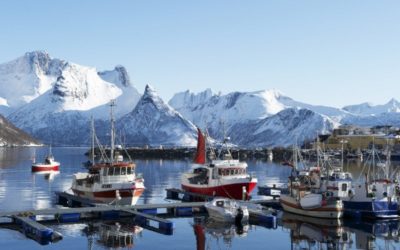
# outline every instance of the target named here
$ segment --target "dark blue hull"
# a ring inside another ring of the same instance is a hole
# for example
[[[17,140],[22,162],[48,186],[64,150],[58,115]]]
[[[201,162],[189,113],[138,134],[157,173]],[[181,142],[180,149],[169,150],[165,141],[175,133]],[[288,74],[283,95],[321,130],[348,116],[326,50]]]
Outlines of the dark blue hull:
[[[372,219],[385,218],[392,218],[398,216],[398,202],[378,201],[367,201],[363,202],[355,201],[343,201],[344,211],[344,216],[353,217],[374,218]]]

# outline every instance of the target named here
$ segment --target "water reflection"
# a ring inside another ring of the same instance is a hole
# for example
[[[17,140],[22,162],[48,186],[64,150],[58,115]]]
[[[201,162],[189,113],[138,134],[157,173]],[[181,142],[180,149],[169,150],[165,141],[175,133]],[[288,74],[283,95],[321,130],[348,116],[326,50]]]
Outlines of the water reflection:
[[[213,249],[216,247],[221,250],[224,247],[228,249],[232,247],[232,242],[235,237],[246,237],[250,228],[250,224],[237,225],[230,223],[219,222],[214,220],[210,218],[198,217],[194,218],[193,228],[196,239],[196,250]]]
[[[36,178],[36,176],[43,176],[44,180],[46,180],[50,182],[54,181],[55,177],[60,174],[60,171],[54,171],[50,170],[52,171],[44,171],[36,172],[32,173],[32,174],[35,180]]]
[[[346,249],[351,248],[352,242],[350,233],[343,228],[342,220],[313,218],[284,212],[281,221],[283,227],[290,230],[291,245],[291,249]]]
[[[396,220],[384,221],[380,220],[376,221],[357,221],[347,218],[343,220],[339,220],[321,219],[297,215],[284,212],[281,221],[283,227],[290,230],[291,245],[291,249],[361,249],[380,249],[380,247],[385,246],[385,249],[397,249],[399,246],[399,232],[400,221]]]
[[[104,223],[96,222],[73,224],[61,224],[51,227],[65,235],[62,241],[46,246],[49,249],[72,249],[71,244],[79,245],[75,249],[82,249],[88,241],[92,241],[93,248],[119,248],[128,249],[134,246],[143,249],[155,249],[165,242],[180,242],[179,248],[172,243],[163,245],[164,249],[174,249],[178,248],[192,249],[197,245],[198,249],[202,249],[199,243],[203,242],[204,249],[244,249],[249,248],[290,249],[291,243],[294,249],[400,249],[399,236],[399,221],[358,222],[346,219],[335,224],[332,220],[327,221],[305,217],[283,214],[282,220],[278,220],[279,226],[275,230],[253,225],[247,225],[242,228],[230,225],[194,220],[190,219],[190,224],[185,221],[181,223],[180,219],[172,219],[179,223],[172,236],[166,236],[145,230],[138,233],[134,225],[130,225],[125,222]],[[72,175],[76,172],[85,170],[81,163],[88,159],[83,155],[87,148],[53,148],[53,154],[61,162],[60,173],[31,174],[31,158],[34,150],[30,148],[0,148],[0,211],[36,209],[53,207],[55,199],[54,192],[68,190],[71,185]],[[138,203],[160,203],[165,202],[165,188],[180,188],[181,174],[188,171],[191,167],[190,160],[136,160],[137,171],[144,174],[146,190]],[[286,182],[292,168],[277,163],[255,160],[248,160],[248,170],[256,175],[259,181],[258,185],[263,185],[267,182]],[[31,243],[23,236],[16,233],[13,239],[6,230],[0,230],[0,249],[35,249],[36,242]],[[363,168],[363,164],[349,161],[345,166],[356,178]],[[47,154],[48,148],[36,148],[37,155]],[[252,194],[255,199],[264,198],[256,196],[256,189]],[[203,232],[204,241],[202,241],[199,232]],[[393,166],[398,169],[398,163],[394,162]],[[118,233],[121,238],[117,237],[114,233]],[[144,239],[138,241],[138,236]]]
[[[136,237],[141,237],[142,228],[134,224],[124,221],[115,221],[111,222],[96,222],[90,223],[82,230],[83,234],[87,237],[88,241],[88,249],[93,249],[95,245],[113,249],[124,248],[132,249],[134,246],[134,241]]]

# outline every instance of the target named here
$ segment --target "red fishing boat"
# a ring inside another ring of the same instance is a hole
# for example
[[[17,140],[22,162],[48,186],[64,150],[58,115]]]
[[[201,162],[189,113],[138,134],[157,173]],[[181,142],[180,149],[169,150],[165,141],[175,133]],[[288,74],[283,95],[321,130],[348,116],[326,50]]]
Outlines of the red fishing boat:
[[[54,160],[54,158],[51,152],[51,146],[49,149],[49,153],[46,157],[44,162],[42,163],[35,163],[35,161],[32,165],[32,172],[36,172],[51,171],[59,171],[59,169],[60,163]]]
[[[225,140],[226,150],[223,159],[216,159],[206,162],[206,139],[200,129],[198,129],[198,140],[196,156],[195,156],[193,169],[190,173],[186,173],[182,175],[181,185],[184,190],[190,192],[214,196],[221,196],[236,199],[250,199],[250,194],[257,184],[257,178],[247,173],[247,163],[232,158],[232,156]]]

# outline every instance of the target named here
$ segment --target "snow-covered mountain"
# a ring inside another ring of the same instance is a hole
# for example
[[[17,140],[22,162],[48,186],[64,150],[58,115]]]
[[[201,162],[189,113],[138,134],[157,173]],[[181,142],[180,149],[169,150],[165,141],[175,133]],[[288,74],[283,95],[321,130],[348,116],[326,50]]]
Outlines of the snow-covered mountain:
[[[201,128],[207,127],[212,137],[221,139],[224,133],[229,135],[234,143],[245,146],[282,146],[294,143],[295,137],[299,144],[318,133],[329,133],[334,128],[342,124],[350,124],[362,126],[391,125],[400,127],[400,104],[394,99],[390,100],[387,104],[374,106],[367,104],[348,106],[341,109],[317,105],[312,105],[294,100],[278,91],[273,89],[253,92],[233,92],[225,95],[215,94],[209,89],[195,95],[189,91],[178,93],[168,103],[185,117]],[[282,117],[286,119],[285,123]]]
[[[373,105],[369,103],[363,103],[356,105],[352,105],[343,107],[343,109],[355,115],[365,116],[376,115],[387,113],[399,113],[400,111],[400,104],[397,100],[393,98],[388,103],[381,105]]]
[[[307,109],[295,108],[287,108],[274,115],[262,119],[234,124],[227,132],[234,143],[241,146],[262,147],[272,147],[281,146],[285,147],[296,144],[300,144],[308,140],[315,139],[318,134],[327,134],[335,127],[335,123],[331,119]]]
[[[17,88],[0,88],[1,102],[9,106],[3,106],[3,111],[10,113],[7,118],[17,126],[45,142],[52,142],[56,144],[79,145],[87,143],[82,136],[89,128],[89,121],[91,116],[98,120],[109,120],[109,101],[115,99],[117,104],[116,117],[120,117],[131,111],[141,96],[134,86],[130,83],[128,74],[123,66],[117,66],[114,70],[99,72],[94,68],[83,66],[57,59],[51,59],[46,52],[31,52],[18,59],[1,66],[0,85],[5,87],[15,73],[21,81],[15,80]]]
[[[341,120],[341,124],[345,124],[356,125],[364,127],[383,126],[388,125],[393,126],[400,127],[400,112],[384,112],[386,113],[382,113],[375,115],[376,114],[370,115],[350,115]]]
[[[19,146],[38,145],[41,143],[23,131],[19,129],[12,124],[5,118],[1,115],[0,116],[0,146]]]
[[[30,102],[52,88],[52,85],[60,75],[66,62],[58,59],[51,59],[49,55],[45,52],[36,51],[27,53],[23,56],[7,63],[0,64],[0,112],[5,115],[7,115],[22,106]]]
[[[44,142],[56,145],[88,145],[90,133],[89,129],[90,117],[94,117],[99,137],[106,139],[109,135],[109,103],[112,98],[116,100],[115,114],[118,120],[117,127],[122,131],[123,143],[139,145],[196,145],[196,130],[193,124],[202,128],[207,128],[211,136],[216,139],[222,139],[225,133],[231,137],[233,143],[245,146],[284,146],[296,142],[300,143],[313,137],[318,133],[327,133],[341,124],[351,124],[364,126],[385,125],[400,126],[400,103],[394,99],[383,105],[374,106],[367,103],[343,107],[343,109],[309,104],[294,100],[275,89],[250,92],[233,92],[225,95],[214,93],[209,89],[197,94],[189,91],[178,93],[166,105],[151,86],[147,86],[142,98],[132,83],[124,66],[117,66],[112,70],[98,72],[95,68],[80,65],[51,57],[45,52],[35,51],[7,63],[0,64],[0,114],[4,114],[14,124]]]
[[[92,115],[99,119],[103,119],[107,118],[107,113],[104,109],[111,99],[116,99],[117,105],[119,105],[117,116],[125,114],[131,110],[140,98],[140,94],[131,84],[125,68],[118,66],[111,71],[98,72],[95,68],[83,66],[58,59],[53,59],[45,52],[36,51],[27,53],[23,56],[11,62],[0,65],[0,106],[2,103],[2,110],[7,114],[21,108],[26,112],[27,108],[22,106],[28,103],[30,104],[28,110],[34,107],[40,109],[41,113],[69,111],[85,111],[87,115]],[[48,97],[41,99],[41,102],[34,101],[43,95]]]
[[[330,117],[332,124],[338,125],[337,122],[347,115],[347,112],[336,108],[321,106],[315,106],[296,101],[284,95],[280,92],[276,90],[267,90],[252,92],[234,92],[226,95],[214,94],[209,89],[198,94],[194,94],[188,91],[176,94],[168,103],[185,117],[190,120],[199,127],[207,127],[212,137],[221,138],[224,132],[228,131],[237,124],[250,124],[272,116],[286,109],[295,108],[299,108],[311,110],[322,117]]]
[[[173,146],[177,145],[184,146],[195,146],[197,141],[196,127],[191,122],[185,119],[177,112],[162,100],[151,86],[147,85],[144,93],[135,108],[128,114],[119,119],[117,123],[117,129],[121,131],[126,140],[129,144],[144,145],[164,145]]]

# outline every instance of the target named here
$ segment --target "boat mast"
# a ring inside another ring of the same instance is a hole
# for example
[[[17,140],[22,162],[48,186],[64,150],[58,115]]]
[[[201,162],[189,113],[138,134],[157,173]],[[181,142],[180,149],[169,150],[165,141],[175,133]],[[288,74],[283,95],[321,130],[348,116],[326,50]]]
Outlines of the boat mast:
[[[320,163],[321,158],[320,154],[319,141],[319,137],[317,132],[316,145],[317,161],[317,167],[320,168],[321,168],[322,163],[321,165]]]
[[[375,167],[376,169],[375,162],[375,151],[374,136],[372,139],[373,143],[372,148],[372,161],[373,175],[374,180],[376,178]]]
[[[94,127],[94,119],[92,115],[91,120],[92,140],[91,154],[92,162],[92,166],[94,163],[94,157],[95,159],[94,152],[95,136]]]
[[[389,139],[387,136],[386,143],[386,159],[384,171],[385,171],[385,177],[388,181],[389,179],[390,175],[389,172],[390,174],[391,161],[390,163],[391,157],[391,152],[389,144]]]
[[[114,137],[115,137],[114,117],[113,110],[115,106],[115,99],[112,99],[110,102],[110,112],[111,130],[111,144],[110,155],[111,163],[113,163],[114,159],[114,150],[115,144],[114,146],[115,141]]]
[[[293,165],[295,170],[299,169],[298,168],[298,152],[297,145],[293,145]]]

